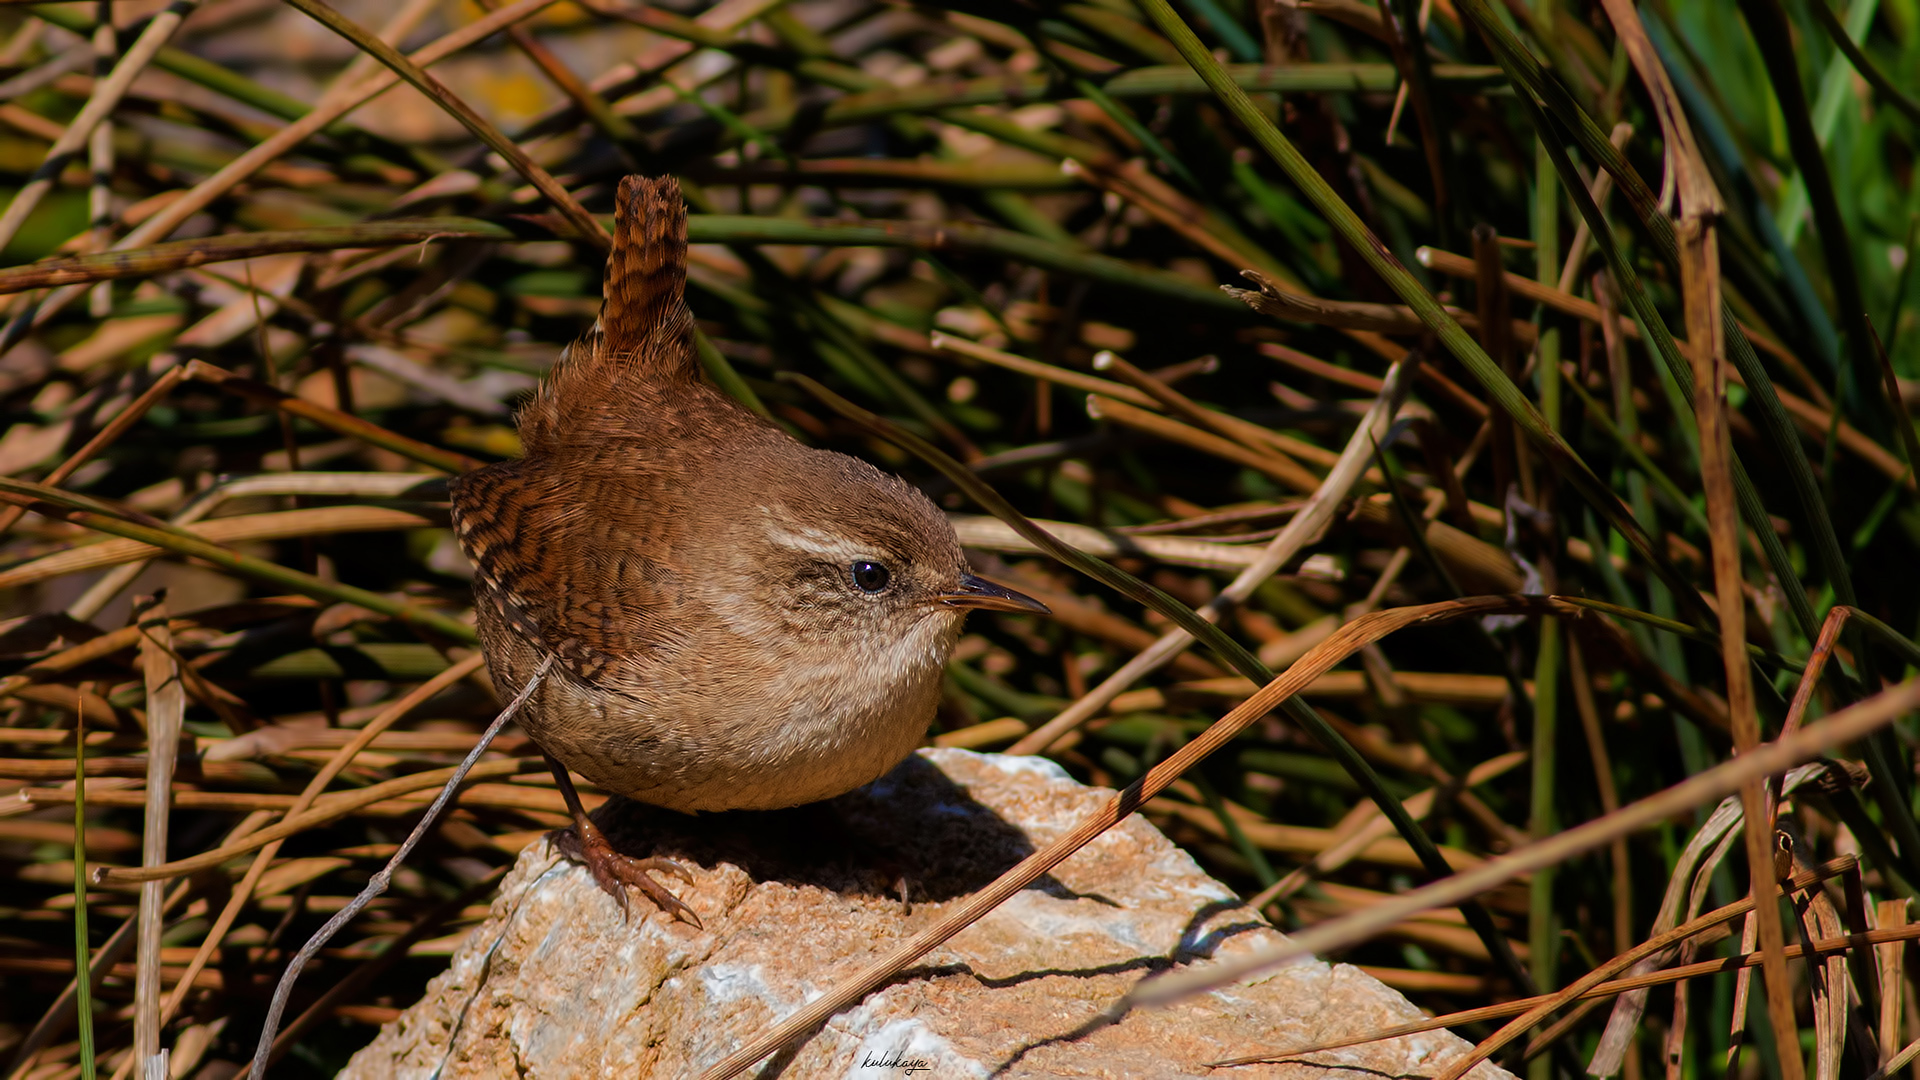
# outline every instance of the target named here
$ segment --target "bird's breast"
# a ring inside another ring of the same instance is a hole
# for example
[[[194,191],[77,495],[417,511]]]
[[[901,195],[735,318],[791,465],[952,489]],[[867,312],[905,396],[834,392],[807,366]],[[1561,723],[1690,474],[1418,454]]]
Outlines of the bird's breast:
[[[731,648],[653,658],[610,684],[564,676],[542,695],[524,726],[542,748],[603,788],[649,803],[683,811],[780,808],[831,798],[881,777],[921,743],[938,703],[944,665],[958,628],[938,619],[883,639],[802,641],[800,648]]]

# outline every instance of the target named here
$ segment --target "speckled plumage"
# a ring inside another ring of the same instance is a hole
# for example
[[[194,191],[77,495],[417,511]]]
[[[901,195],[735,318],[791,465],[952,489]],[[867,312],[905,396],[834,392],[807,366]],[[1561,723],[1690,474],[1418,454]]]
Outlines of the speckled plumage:
[[[946,518],[918,490],[858,459],[804,446],[701,381],[685,299],[686,218],[676,181],[623,180],[601,324],[559,361],[518,423],[526,454],[453,481],[453,525],[474,566],[479,632],[501,695],[515,694],[548,654],[557,661],[519,718],[541,750],[595,783],[635,799],[683,811],[775,808],[830,798],[881,776],[920,743],[936,706],[942,671],[968,606],[1007,606],[1008,595],[972,578]],[[859,588],[847,567],[863,560],[886,565],[890,582],[878,595]]]

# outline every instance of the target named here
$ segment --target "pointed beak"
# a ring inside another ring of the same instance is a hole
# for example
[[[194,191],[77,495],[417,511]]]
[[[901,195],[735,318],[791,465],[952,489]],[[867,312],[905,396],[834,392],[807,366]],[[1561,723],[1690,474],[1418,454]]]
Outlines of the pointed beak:
[[[957,608],[1029,613],[1050,614],[1050,609],[1041,602],[1009,588],[968,573],[963,575],[960,590],[936,597],[938,602]]]

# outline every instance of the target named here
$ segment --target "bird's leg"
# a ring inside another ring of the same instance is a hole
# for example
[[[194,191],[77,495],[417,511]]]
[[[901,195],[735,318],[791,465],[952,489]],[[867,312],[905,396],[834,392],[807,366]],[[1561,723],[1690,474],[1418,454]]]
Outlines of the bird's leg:
[[[544,755],[570,813],[581,851],[581,858],[600,887],[620,902],[624,914],[628,908],[626,885],[639,889],[662,910],[699,928],[703,926],[695,912],[664,886],[650,876],[649,871],[669,873],[691,885],[695,882],[690,873],[676,862],[661,857],[637,858],[616,852],[600,829],[593,824],[584,810],[566,767],[550,755]]]

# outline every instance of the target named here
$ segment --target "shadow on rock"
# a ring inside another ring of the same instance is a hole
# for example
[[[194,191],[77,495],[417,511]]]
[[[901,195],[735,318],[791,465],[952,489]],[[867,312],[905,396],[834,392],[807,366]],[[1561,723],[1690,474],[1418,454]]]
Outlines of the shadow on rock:
[[[1018,828],[975,800],[922,757],[913,755],[873,784],[826,802],[773,811],[730,811],[692,816],[615,797],[591,815],[620,853],[636,856],[660,855],[702,866],[725,862],[742,868],[755,880],[814,886],[838,893],[871,896],[898,896],[897,881],[906,880],[912,901],[943,902],[976,892],[1033,852],[1032,844]],[[554,839],[565,855],[579,857],[571,830],[562,830]],[[1049,876],[1035,885],[1049,892],[1064,890]]]

